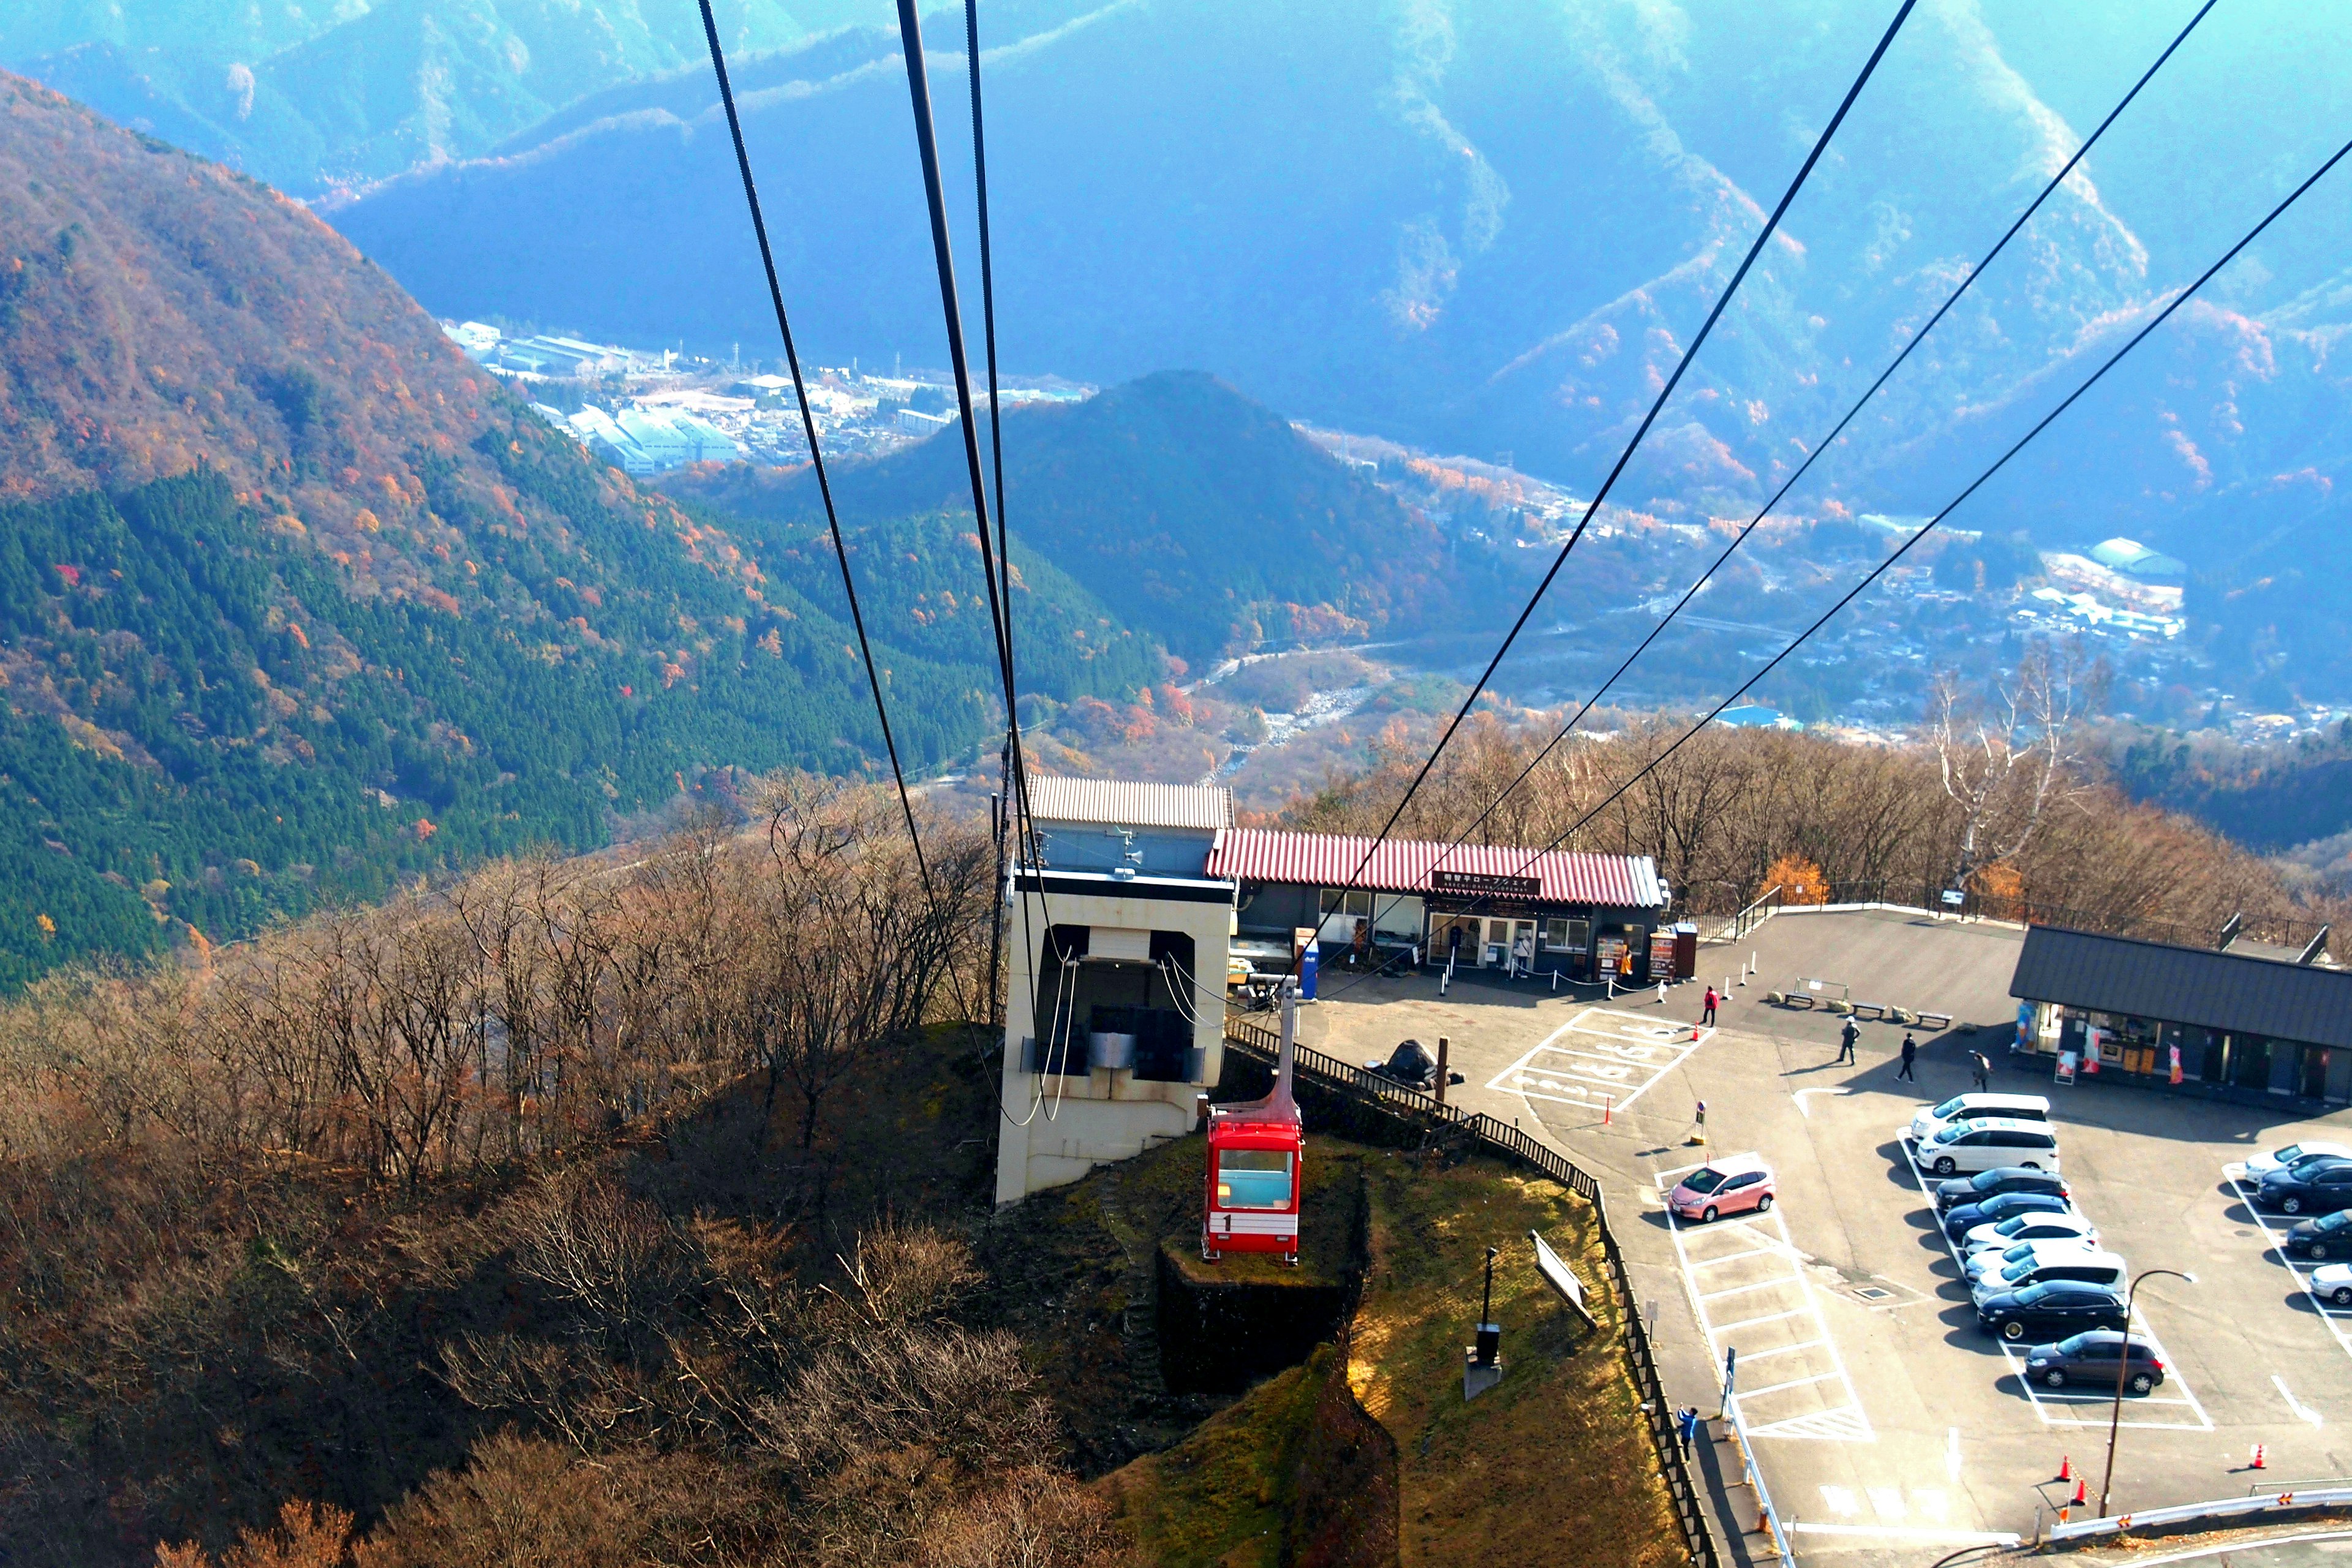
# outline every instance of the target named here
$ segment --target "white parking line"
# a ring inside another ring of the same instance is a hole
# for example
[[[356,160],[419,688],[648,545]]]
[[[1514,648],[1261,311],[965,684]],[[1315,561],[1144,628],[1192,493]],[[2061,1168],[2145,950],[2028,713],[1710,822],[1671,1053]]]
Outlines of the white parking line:
[[[1487,1089],[1589,1108],[1591,1100],[1604,1093],[1612,1095],[1616,1110],[1624,1110],[1716,1032],[1710,1028],[1636,1022],[1598,1008],[1586,1008],[1489,1080]]]
[[[1827,1342],[1822,1341],[1805,1341],[1788,1345],[1743,1352],[1740,1359],[1743,1365],[1771,1357],[1819,1347]]]
[[[1831,1371],[1806,1377],[1790,1380],[1759,1388],[1737,1391],[1737,1396],[1743,1399],[1760,1398],[1768,1394],[1787,1389],[1831,1380],[1843,1375],[1840,1371]]]
[[[1738,1331],[1790,1318],[1805,1315],[1809,1308],[1801,1308],[1740,1321],[1717,1327],[1714,1331],[1717,1335],[1726,1335]]]
[[[2352,1339],[2348,1339],[2336,1314],[2311,1283],[2311,1272],[2286,1252],[2284,1234],[2274,1229],[2256,1205],[2231,1165],[2224,1165],[2223,1172],[2231,1187],[2279,1258],[2306,1295],[2317,1315],[2347,1354],[2352,1356]]]
[[[2212,1421],[2178,1371],[2175,1360],[2148,1326],[2145,1316],[2135,1311],[2129,1332],[2146,1341],[2168,1366],[2175,1369],[2165,1386],[2179,1388],[2179,1396],[2142,1396],[2133,1399],[2134,1409],[2155,1403],[2183,1404],[2198,1416],[2195,1426],[2179,1422],[2122,1421],[2119,1426],[2161,1430],[2213,1430]],[[2008,1341],[1997,1334],[1991,1339],[2041,1420],[2047,1426],[2098,1426],[2108,1423],[2053,1415],[2050,1407],[2096,1403],[2097,1396],[2086,1391],[2039,1393],[2025,1373],[2025,1367]],[[1960,1251],[1943,1226],[1943,1215],[1936,1208],[1928,1177],[1913,1156],[1908,1140],[1899,1141],[1906,1164],[1929,1207],[1930,1218],[1965,1282],[1968,1275]],[[2112,1390],[2106,1399],[2112,1405]]]
[[[2292,1392],[2278,1374],[2273,1373],[2272,1380],[2292,1412],[2299,1418],[2315,1426],[2322,1426],[2325,1422],[2319,1413],[2304,1405]]]
[[[1803,1352],[1820,1371],[1734,1392],[1751,1438],[1775,1437],[1869,1443],[1876,1440],[1809,1278],[1805,1256],[1794,1245],[1780,1207],[1696,1227],[1685,1225],[1669,1208],[1665,1212],[1685,1289],[1713,1358],[1719,1366],[1727,1348],[1736,1350],[1742,1362]],[[1752,1413],[1751,1405],[1787,1391],[1831,1384],[1843,1394],[1843,1403],[1775,1418]],[[1717,1324],[1710,1303],[1774,1289],[1801,1304]],[[1811,1334],[1792,1344],[1770,1344],[1750,1351],[1731,1342],[1733,1333],[1807,1316],[1812,1319]],[[1770,1277],[1715,1290],[1701,1289],[1701,1268],[1736,1258],[1757,1259]],[[1665,1171],[1654,1175],[1661,1191],[1669,1190],[1682,1171]],[[1716,1253],[1709,1243],[1716,1237],[1730,1237],[1728,1253]]]

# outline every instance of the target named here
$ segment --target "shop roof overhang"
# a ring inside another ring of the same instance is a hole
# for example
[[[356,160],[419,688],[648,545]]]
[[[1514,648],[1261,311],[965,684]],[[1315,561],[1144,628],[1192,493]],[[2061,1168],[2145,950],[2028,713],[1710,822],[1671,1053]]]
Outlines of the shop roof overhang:
[[[1427,841],[1386,839],[1365,859],[1374,842],[1369,837],[1279,830],[1237,828],[1225,831],[1207,858],[1208,874],[1234,880],[1337,889],[1349,886],[1375,892],[1507,902],[1583,905],[1654,910],[1668,902],[1651,857],[1529,850],[1507,846],[1446,845]]]
[[[2028,931],[2009,991],[2014,998],[2335,1047],[2352,1048],[2352,973],[2302,965],[2266,958],[2038,925]]]

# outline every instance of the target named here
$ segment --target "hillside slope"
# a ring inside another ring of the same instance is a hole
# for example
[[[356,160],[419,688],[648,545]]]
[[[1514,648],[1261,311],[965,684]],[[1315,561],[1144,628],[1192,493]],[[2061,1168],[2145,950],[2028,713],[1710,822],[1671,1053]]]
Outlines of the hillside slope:
[[[1125,624],[1154,634],[1186,660],[1205,660],[1271,639],[1324,640],[1418,629],[1454,608],[1458,592],[1444,571],[1444,542],[1428,520],[1297,435],[1280,416],[1204,374],[1171,372],[1144,376],[1074,406],[1008,409],[1003,437],[1011,532],[1020,547],[1058,565]],[[970,482],[961,437],[952,427],[908,450],[845,470],[835,490],[846,522],[858,527],[944,509],[971,516]],[[808,473],[733,468],[682,472],[666,487],[746,519],[772,519],[810,530],[822,521],[821,502]]]
[[[881,745],[829,554],[772,547],[764,563],[709,515],[694,519],[594,461],[466,362],[400,289],[303,209],[229,172],[130,134],[18,78],[0,85],[0,989],[71,957],[247,931],[278,912],[380,893],[393,879],[533,844],[601,844],[617,817],[665,806],[711,768],[795,765],[851,773],[878,765]],[[919,768],[963,752],[997,723],[989,662],[935,595],[977,578],[938,529],[895,541],[933,563],[898,562],[875,625],[903,754]],[[1157,675],[1158,655],[1064,576],[1043,570],[1024,580],[1037,686],[1062,695],[1131,689]]]

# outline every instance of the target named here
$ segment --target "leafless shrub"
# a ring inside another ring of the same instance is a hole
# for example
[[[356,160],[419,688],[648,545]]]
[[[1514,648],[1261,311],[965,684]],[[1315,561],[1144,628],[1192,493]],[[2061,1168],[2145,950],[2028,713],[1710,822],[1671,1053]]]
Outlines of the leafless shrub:
[[[1110,1502],[1056,1469],[1032,1466],[1012,1469],[994,1484],[938,1511],[923,1528],[919,1543],[921,1568],[1119,1568],[1137,1560],[1133,1543],[1118,1527]]]

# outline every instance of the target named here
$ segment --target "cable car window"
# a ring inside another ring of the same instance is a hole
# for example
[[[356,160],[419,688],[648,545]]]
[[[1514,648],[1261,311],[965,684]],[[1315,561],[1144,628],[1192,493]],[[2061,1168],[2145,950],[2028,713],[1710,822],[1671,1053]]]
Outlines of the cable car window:
[[[1225,1209],[1287,1209],[1292,1196],[1292,1154],[1286,1151],[1226,1149],[1218,1152],[1217,1205]]]

